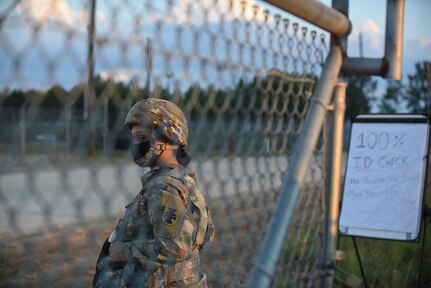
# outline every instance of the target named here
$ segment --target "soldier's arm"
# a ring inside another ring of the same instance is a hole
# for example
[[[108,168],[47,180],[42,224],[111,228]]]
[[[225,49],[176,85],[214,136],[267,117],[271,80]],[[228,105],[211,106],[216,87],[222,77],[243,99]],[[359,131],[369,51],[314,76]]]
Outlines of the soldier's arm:
[[[192,248],[192,242],[194,227],[187,217],[186,208],[184,204],[184,200],[180,197],[178,191],[170,186],[165,185],[162,189],[159,189],[158,193],[152,193],[148,200],[148,208],[151,224],[152,222],[155,239],[159,244],[158,254],[156,260],[167,264],[185,260],[190,256]]]
[[[175,189],[165,184],[159,184],[148,188],[148,210],[150,221],[153,227],[154,235],[154,240],[135,240],[128,243],[128,249],[132,256],[148,266],[170,264],[185,260],[189,257],[192,249],[192,237],[194,228],[186,215],[186,208],[183,201]]]

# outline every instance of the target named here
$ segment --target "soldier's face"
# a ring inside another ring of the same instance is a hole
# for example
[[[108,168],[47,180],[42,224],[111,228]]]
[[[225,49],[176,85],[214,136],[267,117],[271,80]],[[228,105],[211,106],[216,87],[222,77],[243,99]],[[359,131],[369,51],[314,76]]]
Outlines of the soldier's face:
[[[146,142],[144,141],[149,141],[151,137],[151,131],[146,127],[135,125],[131,127],[131,130],[132,144],[136,144]]]
[[[142,167],[149,167],[154,164],[158,156],[154,154],[154,150],[151,146],[151,132],[148,128],[136,125],[131,128],[132,143],[131,148],[134,163]]]

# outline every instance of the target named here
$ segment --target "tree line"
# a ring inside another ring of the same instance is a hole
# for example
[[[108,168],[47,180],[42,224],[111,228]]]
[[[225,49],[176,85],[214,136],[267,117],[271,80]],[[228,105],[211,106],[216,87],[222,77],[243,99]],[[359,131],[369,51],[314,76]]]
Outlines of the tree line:
[[[228,112],[235,107],[235,114],[243,110],[258,111],[262,109],[262,105],[268,105],[275,100],[274,95],[283,96],[286,92],[296,96],[299,91],[314,89],[314,82],[305,83],[298,81],[284,81],[275,77],[254,78],[248,81],[240,79],[234,87],[224,88],[218,88],[213,85],[201,88],[197,82],[182,92],[169,90],[163,87],[157,87],[150,91],[149,87],[140,87],[133,82],[126,83],[120,82],[114,82],[96,77],[94,89],[100,107],[104,103],[108,105],[110,115],[117,116],[119,108],[126,99],[133,101],[152,96],[168,99],[174,99],[189,112],[191,118],[199,117],[199,113],[207,113],[206,117],[215,117],[217,113],[226,103],[226,97],[230,98],[229,106],[223,112]],[[346,115],[346,119],[358,113],[367,113],[371,111],[372,104],[376,106],[378,111],[384,113],[406,112],[415,113],[431,113],[431,61],[422,61],[415,64],[415,72],[407,77],[407,81],[394,81],[388,80],[386,89],[382,97],[377,98],[378,82],[372,76],[348,76]],[[63,106],[68,105],[73,106],[75,111],[83,111],[85,107],[85,84],[79,84],[67,90],[59,85],[55,85],[45,91],[33,89],[25,90],[4,88],[0,93],[0,108],[21,108],[27,101],[41,109],[45,108],[55,112],[44,115],[39,115],[40,119],[55,119]],[[307,75],[303,78],[317,80],[316,75]],[[294,75],[284,74],[295,80]]]
[[[151,88],[147,86],[140,86],[135,82],[124,83],[95,77],[94,84],[94,93],[96,97],[96,111],[101,111],[106,108],[110,116],[108,125],[111,129],[115,125],[117,116],[123,116],[134,102],[149,97],[156,97],[173,101],[183,108],[188,116],[192,119],[224,117],[247,116],[251,114],[272,114],[283,111],[303,111],[306,107],[307,99],[311,94],[318,77],[314,75],[297,75],[282,73],[288,80],[273,76],[257,77],[248,80],[240,78],[234,87],[217,87],[213,85],[202,87],[196,82],[183,91],[176,89],[171,90],[166,87],[156,85]],[[65,108],[72,109],[76,118],[85,118],[87,86],[83,82],[67,90],[58,84],[46,90],[28,89],[28,90],[4,88],[0,93],[0,108],[7,110],[13,110],[18,111],[23,108],[37,110],[32,118],[37,121],[53,121],[59,118]],[[295,98],[291,101],[285,101],[289,97]],[[284,102],[289,102],[286,108]]]
[[[103,128],[117,134],[122,134],[124,117],[131,105],[138,100],[149,97],[157,97],[174,101],[184,109],[189,119],[195,122],[205,121],[209,122],[224,121],[228,122],[232,120],[245,123],[252,123],[256,121],[272,121],[272,126],[294,121],[297,127],[303,119],[312,93],[318,80],[317,75],[298,75],[275,71],[277,73],[268,73],[263,77],[255,77],[251,79],[239,79],[233,87],[217,87],[213,84],[203,88],[196,82],[183,91],[155,85],[151,88],[147,86],[141,86],[134,82],[116,82],[96,77],[93,86],[96,97],[97,121],[103,122]],[[380,113],[431,113],[431,61],[416,62],[415,73],[407,76],[407,81],[387,81],[387,88],[381,97],[377,97],[378,81],[370,76],[358,76],[352,75],[347,77],[346,109],[345,116],[347,120],[359,113],[370,113],[373,105]],[[84,84],[77,84],[68,90],[57,84],[46,90],[31,89],[27,90],[4,88],[0,93],[0,119],[2,123],[11,122],[11,117],[19,118],[20,111],[26,110],[26,119],[32,121],[58,122],[64,120],[65,110],[71,120],[85,125],[86,117],[86,95],[88,87]]]
[[[376,105],[378,113],[431,113],[431,61],[423,61],[415,63],[415,71],[411,74],[407,75],[406,81],[398,81],[388,80],[386,88],[383,94],[379,99],[377,96],[378,82],[370,76],[357,76],[353,75],[348,77],[347,95],[346,102],[346,119],[350,118],[356,114],[361,113],[366,113],[370,112],[372,104]]]

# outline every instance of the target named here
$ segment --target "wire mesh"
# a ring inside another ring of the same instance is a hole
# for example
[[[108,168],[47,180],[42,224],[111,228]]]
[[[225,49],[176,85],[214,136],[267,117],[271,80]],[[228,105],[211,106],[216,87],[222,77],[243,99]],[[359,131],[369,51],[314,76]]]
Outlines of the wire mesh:
[[[131,1],[12,0],[0,3],[0,250],[0,286],[15,287],[90,286],[99,249],[126,205],[140,190],[140,177],[146,170],[133,165],[128,152],[129,136],[122,123],[132,103],[149,96],[171,100],[183,108],[190,125],[189,153],[194,157],[191,166],[197,173],[198,183],[211,209],[216,230],[216,239],[201,256],[210,287],[243,287],[257,254],[274,208],[279,190],[287,172],[297,135],[301,132],[310,99],[327,52],[325,35],[290,21],[287,15],[273,14],[253,1]],[[273,283],[273,287],[314,286],[318,284],[318,262],[323,222],[322,191],[322,157],[324,142],[319,142],[297,208],[292,228]]]

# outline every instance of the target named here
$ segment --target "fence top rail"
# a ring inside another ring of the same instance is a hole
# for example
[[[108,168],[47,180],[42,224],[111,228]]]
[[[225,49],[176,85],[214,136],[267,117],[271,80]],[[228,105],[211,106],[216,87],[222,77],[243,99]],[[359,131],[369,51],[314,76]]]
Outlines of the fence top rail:
[[[305,1],[301,0],[265,0],[266,2],[305,20],[329,32],[333,35],[339,37],[345,36],[349,34],[351,30],[351,23],[345,15],[338,11],[316,0],[309,0]]]

